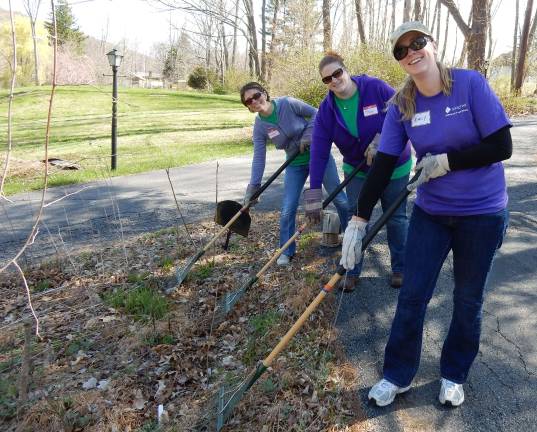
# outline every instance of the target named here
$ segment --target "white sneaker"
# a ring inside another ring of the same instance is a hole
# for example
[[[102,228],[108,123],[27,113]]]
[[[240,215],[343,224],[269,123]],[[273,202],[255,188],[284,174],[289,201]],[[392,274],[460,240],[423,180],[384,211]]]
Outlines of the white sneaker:
[[[386,406],[390,404],[394,401],[396,395],[407,391],[410,389],[410,385],[406,387],[399,387],[395,385],[383,378],[373,386],[369,392],[368,397],[369,400],[374,399],[377,406],[381,407]]]
[[[284,254],[281,254],[277,260],[277,264],[281,266],[286,266],[290,264],[290,257]]]
[[[449,403],[455,407],[461,405],[464,401],[464,394],[463,385],[455,383],[445,378],[441,378],[441,387],[439,395],[439,400],[441,404]]]

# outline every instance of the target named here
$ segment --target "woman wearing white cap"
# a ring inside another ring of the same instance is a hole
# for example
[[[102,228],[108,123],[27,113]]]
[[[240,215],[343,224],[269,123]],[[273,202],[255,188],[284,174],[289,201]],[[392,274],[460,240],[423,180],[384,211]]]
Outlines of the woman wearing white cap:
[[[420,22],[406,22],[396,29],[391,38],[392,53],[409,76],[393,98],[384,122],[377,156],[361,192],[354,224],[349,224],[344,236],[341,265],[350,270],[360,260],[362,239],[373,208],[387,182],[398,158],[406,143],[410,139],[419,161],[416,167],[422,172],[409,189],[417,189],[417,195],[408,231],[405,259],[405,276],[385,353],[382,379],[372,387],[368,397],[381,407],[392,403],[396,395],[408,390],[419,366],[425,312],[434,290],[439,273],[448,254],[452,250],[454,283],[452,320],[440,356],[440,402],[458,406],[464,401],[463,385],[479,349],[483,295],[486,282],[496,250],[501,246],[508,222],[506,185],[502,161],[511,157],[512,149],[510,130],[511,124],[498,99],[482,75],[473,70],[449,69],[436,60],[436,45],[429,30]]]

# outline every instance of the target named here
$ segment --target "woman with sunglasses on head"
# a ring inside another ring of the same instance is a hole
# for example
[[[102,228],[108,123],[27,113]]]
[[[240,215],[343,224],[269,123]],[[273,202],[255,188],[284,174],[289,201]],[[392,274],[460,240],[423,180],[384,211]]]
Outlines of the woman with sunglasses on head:
[[[286,243],[296,231],[295,224],[296,214],[301,193],[309,173],[309,167],[311,132],[317,110],[304,102],[290,97],[282,97],[271,99],[267,90],[260,84],[256,82],[249,82],[242,87],[240,91],[241,100],[250,112],[257,113],[254,125],[253,134],[254,151],[250,182],[246,189],[245,203],[249,201],[253,194],[259,189],[265,168],[267,140],[271,140],[277,149],[285,150],[288,158],[298,150],[301,151],[285,169],[284,184],[284,194],[280,218],[280,247]],[[330,156],[322,183],[329,194],[340,185],[335,160]],[[347,199],[343,191],[335,197],[334,201],[343,229],[345,229],[348,217]],[[294,241],[277,260],[277,264],[283,266],[289,264],[296,251],[296,245]]]
[[[449,69],[436,60],[437,48],[429,30],[420,22],[406,22],[391,35],[392,53],[408,76],[402,87],[393,98],[385,120],[376,158],[359,198],[357,213],[353,218],[358,224],[365,224],[406,143],[410,139],[419,161],[416,167],[420,176],[407,188],[418,191],[408,230],[404,279],[385,352],[383,377],[368,393],[378,406],[390,405],[397,394],[408,391],[419,366],[425,313],[447,254],[452,251],[454,284],[452,320],[440,356],[440,403],[458,406],[464,401],[463,385],[467,379],[470,368],[479,350],[483,297],[486,282],[496,250],[501,246],[508,222],[506,185],[502,161],[511,157],[512,149],[510,130],[511,124],[498,99],[483,76],[475,70]],[[364,230],[349,229],[344,233],[353,253],[342,255],[342,266],[352,268],[359,257]]]
[[[322,196],[320,186],[329,158],[331,146],[334,142],[343,156],[343,170],[346,176],[350,175],[354,168],[366,160],[366,164],[347,186],[346,190],[350,212],[356,207],[358,197],[375,154],[380,134],[386,113],[386,105],[395,92],[388,84],[379,79],[365,75],[351,76],[345,67],[342,57],[333,52],[329,52],[320,60],[319,71],[322,80],[329,90],[327,95],[321,103],[316,117],[312,140],[310,166],[310,189],[304,192],[306,216],[315,221],[320,219]],[[394,288],[399,288],[403,282],[404,258],[407,226],[406,199],[387,223],[387,230],[392,269],[391,284]],[[404,150],[396,162],[396,167],[381,197],[382,209],[387,209],[407,183],[412,164],[410,146],[406,145]],[[348,272],[341,285],[342,289],[347,292],[352,291],[356,285],[361,271],[362,260]],[[364,230],[366,224],[358,224]],[[356,221],[351,221],[351,225],[357,225]]]

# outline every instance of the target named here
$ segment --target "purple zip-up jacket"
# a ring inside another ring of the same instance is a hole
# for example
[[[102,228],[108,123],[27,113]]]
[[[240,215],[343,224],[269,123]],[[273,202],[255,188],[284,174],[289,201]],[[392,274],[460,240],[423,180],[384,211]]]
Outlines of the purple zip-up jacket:
[[[310,152],[310,189],[320,189],[332,143],[335,143],[343,156],[343,162],[356,167],[364,158],[364,152],[377,133],[381,132],[386,113],[386,104],[396,91],[383,81],[377,78],[364,75],[350,77],[357,84],[359,95],[359,102],[357,123],[359,138],[354,137],[348,130],[343,118],[336,105],[333,92],[331,90],[321,103],[315,119]],[[408,161],[411,155],[410,144],[408,142],[398,161],[396,166],[400,166]],[[361,170],[367,173],[368,167]]]

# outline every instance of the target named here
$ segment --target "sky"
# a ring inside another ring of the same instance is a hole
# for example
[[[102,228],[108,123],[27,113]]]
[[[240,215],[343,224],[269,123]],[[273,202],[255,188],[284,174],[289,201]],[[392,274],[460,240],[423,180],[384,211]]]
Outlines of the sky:
[[[180,28],[184,24],[188,25],[188,18],[177,11],[172,12],[154,0],[73,0],[69,2],[82,32],[99,39],[108,28],[108,41],[112,43],[118,43],[125,38],[131,48],[137,47],[138,51],[149,54],[154,43],[169,41],[170,20],[175,26]],[[496,42],[495,49],[495,55],[511,50],[512,46],[514,23],[514,0],[494,0],[494,4],[499,6],[493,20],[493,38]],[[50,2],[46,0],[41,0],[40,19],[48,19],[50,11]],[[467,17],[472,0],[459,0],[463,16]],[[13,9],[24,13],[22,0],[11,0]],[[522,18],[526,5],[526,0],[520,0],[520,14]],[[8,10],[8,0],[0,0],[0,7]],[[256,5],[254,0],[254,8],[259,9]]]

